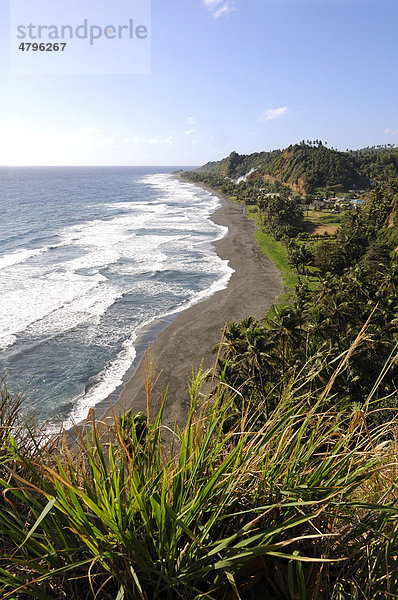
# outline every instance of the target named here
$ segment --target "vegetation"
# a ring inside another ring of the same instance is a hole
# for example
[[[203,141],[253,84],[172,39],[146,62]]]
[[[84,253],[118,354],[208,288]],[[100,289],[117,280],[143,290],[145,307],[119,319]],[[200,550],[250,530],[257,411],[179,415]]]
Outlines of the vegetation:
[[[292,271],[288,256],[288,250],[282,242],[276,240],[272,234],[261,229],[262,221],[260,221],[260,215],[257,207],[248,207],[247,214],[248,218],[253,219],[258,227],[256,234],[256,239],[261,251],[274,263],[278,270],[283,275],[284,283],[288,289],[293,290],[298,282],[296,274]]]
[[[344,192],[354,189],[368,189],[374,179],[398,177],[398,148],[391,146],[368,148],[362,150],[341,152],[327,147],[326,142],[304,140],[300,143],[290,146],[284,150],[243,155],[232,152],[229,157],[218,162],[208,163],[189,175],[193,181],[208,178],[225,182],[226,177],[234,182],[246,175],[249,182],[276,183],[283,184],[301,194],[310,195],[322,190],[325,194]]]
[[[395,418],[377,427],[372,418],[371,395],[363,401],[363,408],[344,412],[333,407],[333,386],[338,378],[339,366],[325,388],[303,393],[300,375],[283,390],[277,408],[264,420],[262,411],[254,411],[240,390],[231,390],[223,374],[213,393],[206,397],[201,393],[205,374],[199,372],[192,380],[189,391],[192,408],[184,431],[176,431],[171,448],[162,443],[162,410],[145,429],[146,434],[138,438],[134,420],[127,419],[123,432],[117,419],[111,428],[100,424],[93,418],[71,447],[63,436],[51,441],[31,437],[31,445],[22,440],[23,424],[3,421],[0,460],[0,538],[2,549],[0,560],[0,588],[2,598],[80,599],[85,598],[167,599],[232,598],[291,598],[325,599],[394,597],[398,592],[396,555],[398,513]],[[13,401],[3,390],[2,402],[13,415]],[[383,375],[374,383],[377,389]]]
[[[366,178],[362,177],[352,157],[344,153],[329,149],[320,142],[315,145],[303,142],[288,148],[271,166],[269,174],[276,177],[287,183],[291,183],[305,193],[313,193],[319,188],[330,188],[336,191],[347,190],[357,186],[360,188],[368,185]]]
[[[296,288],[293,296],[259,322],[250,317],[241,323],[231,323],[226,333],[219,362],[219,369],[230,386],[240,391],[245,402],[263,412],[264,420],[275,409],[284,391],[299,374],[303,379],[302,389],[310,394],[330,379],[336,364],[347,349],[352,347],[367,322],[367,334],[349,357],[334,387],[334,405],[344,409],[362,405],[397,342],[398,280],[397,247],[398,177],[383,182],[375,183],[362,207],[352,205],[341,215],[332,214],[322,215],[323,223],[337,218],[339,226],[335,234],[311,235],[303,231],[305,224],[300,199],[279,182],[274,182],[272,192],[267,184],[258,185],[257,181],[236,184],[236,198],[243,197],[251,214],[256,209],[259,227],[258,238],[267,252],[287,277],[294,268]],[[396,364],[391,364],[373,399],[390,397],[390,406],[397,406],[395,381],[398,375]],[[302,143],[300,151],[315,150],[320,157],[327,150],[321,142],[310,145]],[[380,405],[379,417],[384,414]]]
[[[281,153],[280,149],[269,152],[256,153],[249,155],[240,155],[236,152],[232,152],[229,157],[217,162],[210,162],[196,170],[197,173],[218,175],[222,177],[243,176],[254,168],[258,168],[266,164],[270,164],[274,159],[279,157]]]
[[[315,247],[315,262],[322,273],[330,272],[336,274],[342,274],[344,270],[359,262],[370,270],[378,268],[391,262],[391,253],[398,247],[398,239],[396,226],[398,213],[398,180],[394,179],[382,185],[378,185],[372,192],[360,211],[354,207],[345,212],[342,218],[342,225],[337,233],[336,240],[326,241]]]
[[[398,148],[392,145],[369,147],[353,152],[352,150],[350,153],[353,157],[361,172],[370,179],[386,179],[396,177],[398,172]]]
[[[334,385],[334,405],[344,409],[361,405],[371,392],[374,381],[388,360],[398,339],[398,263],[396,257],[396,229],[393,225],[398,201],[398,186],[396,181],[376,188],[361,210],[354,209],[345,214],[336,240],[317,242],[313,252],[307,244],[290,243],[288,254],[289,261],[300,275],[313,260],[319,269],[319,284],[316,289],[309,289],[306,279],[300,280],[290,301],[276,308],[260,322],[250,317],[240,323],[232,323],[226,332],[218,367],[230,385],[242,392],[243,398],[258,409],[261,404],[265,419],[277,405],[284,391],[298,375],[303,378],[302,388],[310,394],[330,379],[335,367],[347,348],[352,348],[366,323],[366,335],[347,359],[344,369]],[[398,374],[397,365],[392,363],[372,399],[390,397],[390,406],[397,406],[396,384]]]
[[[285,285],[289,288],[293,289],[297,283],[297,278],[294,273],[292,273],[289,263],[288,252],[283,244],[275,240],[272,235],[260,230],[258,230],[256,234],[256,238],[262,252],[270,258],[276,266],[284,278]]]

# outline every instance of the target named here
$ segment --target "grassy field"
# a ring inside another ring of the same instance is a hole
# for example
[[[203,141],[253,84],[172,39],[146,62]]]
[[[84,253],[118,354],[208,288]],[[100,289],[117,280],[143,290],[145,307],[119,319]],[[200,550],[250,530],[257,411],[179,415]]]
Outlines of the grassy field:
[[[290,289],[293,289],[298,282],[298,277],[292,270],[288,262],[288,255],[286,247],[282,243],[275,240],[271,235],[264,232],[259,228],[256,234],[256,238],[262,252],[268,256],[274,263],[283,276],[285,285]],[[249,206],[251,207],[247,207],[247,215],[250,219],[254,220],[257,226],[260,227],[260,222],[257,207]]]
[[[323,211],[310,210],[312,211],[305,212],[304,223],[305,221],[305,229],[307,233],[320,235],[326,233],[334,235],[341,224],[341,219],[340,214]]]

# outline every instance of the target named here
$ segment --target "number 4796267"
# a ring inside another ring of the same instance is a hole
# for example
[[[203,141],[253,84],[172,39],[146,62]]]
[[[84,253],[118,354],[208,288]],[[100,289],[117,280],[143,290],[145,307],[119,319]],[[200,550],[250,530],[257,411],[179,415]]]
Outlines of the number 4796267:
[[[65,43],[32,43],[22,42],[19,47],[19,50],[23,51],[44,52],[63,52],[67,44]]]

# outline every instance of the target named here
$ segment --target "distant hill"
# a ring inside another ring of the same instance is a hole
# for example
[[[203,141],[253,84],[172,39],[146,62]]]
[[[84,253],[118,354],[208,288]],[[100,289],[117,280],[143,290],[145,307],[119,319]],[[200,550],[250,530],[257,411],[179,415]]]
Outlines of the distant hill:
[[[282,154],[282,150],[273,150],[275,151],[267,152],[255,153],[248,155],[240,155],[234,151],[226,158],[217,162],[210,162],[195,171],[209,174],[209,173],[223,177],[237,178],[242,177],[254,169],[262,169],[273,162]]]
[[[355,162],[358,166],[359,170],[370,179],[383,177],[384,178],[398,177],[398,148],[391,145],[387,146],[377,146],[369,147],[354,151],[349,151],[349,154],[353,157]]]
[[[284,150],[279,150],[243,155],[233,152],[228,157],[216,162],[210,162],[194,172],[200,175],[210,175],[230,179],[236,181],[245,176],[252,180],[260,178],[265,181],[272,183],[279,181],[287,185],[292,189],[303,194],[312,194],[318,190],[327,188],[331,191],[342,192],[352,189],[368,189],[371,179],[386,176],[398,177],[398,149],[394,147],[381,147],[367,148],[360,150],[343,152],[329,148],[318,140],[314,142],[304,141],[299,144],[292,145]]]

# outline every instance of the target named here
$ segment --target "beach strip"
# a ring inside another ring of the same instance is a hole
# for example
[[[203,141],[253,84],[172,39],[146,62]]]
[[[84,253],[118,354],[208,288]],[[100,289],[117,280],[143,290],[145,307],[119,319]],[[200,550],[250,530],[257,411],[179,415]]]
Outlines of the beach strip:
[[[173,426],[175,419],[180,424],[184,423],[189,410],[188,380],[193,369],[197,370],[202,362],[204,370],[214,365],[215,357],[213,350],[214,346],[219,343],[225,326],[227,322],[239,321],[250,315],[261,319],[284,291],[282,279],[275,265],[261,251],[255,239],[256,225],[245,216],[243,206],[204,186],[219,198],[222,206],[210,218],[217,224],[228,227],[228,235],[214,243],[218,255],[229,263],[234,270],[226,289],[217,292],[207,300],[191,307],[178,315],[171,324],[161,331],[151,346],[151,353],[157,368],[161,372],[151,397],[159,403],[167,389],[167,401],[164,422]],[[144,367],[142,359],[134,374],[126,383],[113,407],[117,416],[131,409],[135,413],[142,411],[146,412],[146,396],[144,382]],[[109,409],[105,417],[111,416]]]

